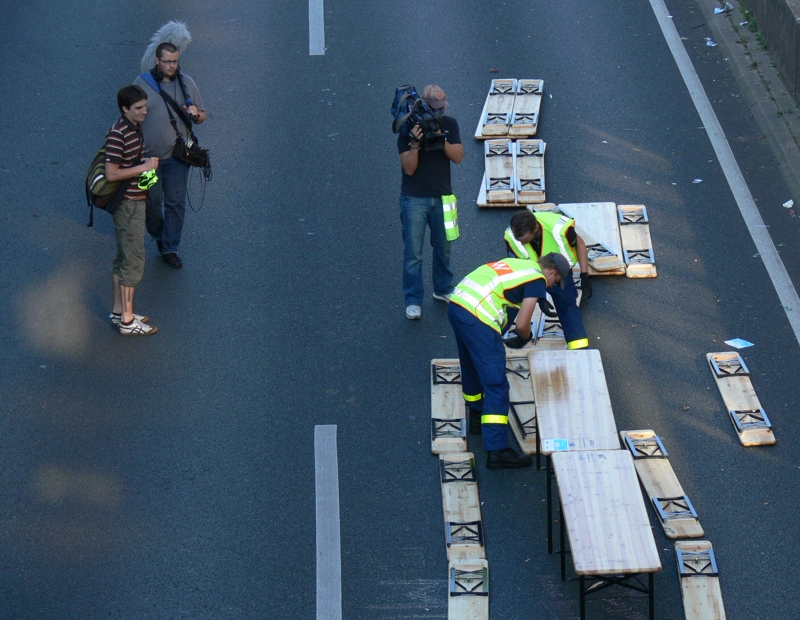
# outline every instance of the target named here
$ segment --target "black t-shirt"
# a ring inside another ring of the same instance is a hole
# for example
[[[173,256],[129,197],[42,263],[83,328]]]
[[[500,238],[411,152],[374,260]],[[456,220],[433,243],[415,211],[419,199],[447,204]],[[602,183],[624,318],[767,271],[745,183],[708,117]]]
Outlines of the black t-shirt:
[[[450,162],[443,150],[427,151],[420,148],[418,166],[414,174],[410,176],[402,173],[401,195],[408,197],[438,197],[452,194]],[[447,137],[447,141],[451,144],[461,144],[459,128],[457,121],[451,117],[443,116],[439,122],[441,130]],[[410,150],[410,139],[398,136],[397,144],[399,153],[401,154]]]

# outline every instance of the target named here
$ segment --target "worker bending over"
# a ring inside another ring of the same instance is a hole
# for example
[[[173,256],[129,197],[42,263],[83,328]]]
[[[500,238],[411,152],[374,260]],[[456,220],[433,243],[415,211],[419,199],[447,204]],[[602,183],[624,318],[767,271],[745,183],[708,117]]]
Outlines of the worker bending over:
[[[536,261],[510,258],[486,264],[467,275],[455,288],[450,298],[448,317],[453,329],[459,354],[463,395],[469,410],[470,434],[482,433],[484,448],[487,452],[487,469],[528,467],[532,462],[530,455],[519,455],[508,443],[509,384],[506,375],[506,352],[502,335],[508,324],[508,308],[518,309],[516,324],[516,335],[504,341],[507,347],[520,348],[531,340],[531,319],[538,300],[544,298],[547,287],[562,286],[571,278],[570,265],[564,257],[557,253],[550,253]]]
[[[574,220],[558,212],[540,212],[535,214],[527,210],[522,210],[514,214],[504,236],[509,256],[521,259],[535,261],[541,256],[554,252],[560,254],[569,262],[570,268],[577,262],[580,266],[580,279],[583,296],[582,301],[588,300],[592,295],[592,286],[588,276],[588,252],[583,239],[576,233]],[[579,349],[588,347],[588,338],[577,303],[577,290],[571,275],[559,287],[549,286],[547,290],[553,300],[555,312],[544,296],[540,299],[539,304],[544,314],[551,317],[558,316],[569,349]]]

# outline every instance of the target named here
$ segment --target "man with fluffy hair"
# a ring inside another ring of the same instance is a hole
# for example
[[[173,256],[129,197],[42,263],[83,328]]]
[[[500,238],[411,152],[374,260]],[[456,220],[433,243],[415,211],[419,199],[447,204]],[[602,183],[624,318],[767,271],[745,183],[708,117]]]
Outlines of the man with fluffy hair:
[[[171,21],[156,32],[142,59],[143,73],[134,80],[134,84],[143,88],[149,97],[149,113],[142,126],[146,145],[145,155],[160,158],[158,171],[159,181],[150,191],[147,203],[147,231],[155,240],[164,260],[171,268],[181,268],[183,263],[178,253],[185,218],[188,168],[180,159],[171,156],[176,140],[189,138],[192,125],[205,122],[206,114],[201,96],[193,79],[180,71],[179,56],[192,39],[184,23]]]

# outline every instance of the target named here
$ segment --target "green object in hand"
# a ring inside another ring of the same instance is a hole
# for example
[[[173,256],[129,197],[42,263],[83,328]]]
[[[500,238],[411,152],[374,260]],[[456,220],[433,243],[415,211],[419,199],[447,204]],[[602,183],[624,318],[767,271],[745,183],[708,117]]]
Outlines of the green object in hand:
[[[138,181],[138,188],[144,190],[150,189],[153,186],[158,182],[158,177],[154,168],[150,170],[145,172],[140,175]]]

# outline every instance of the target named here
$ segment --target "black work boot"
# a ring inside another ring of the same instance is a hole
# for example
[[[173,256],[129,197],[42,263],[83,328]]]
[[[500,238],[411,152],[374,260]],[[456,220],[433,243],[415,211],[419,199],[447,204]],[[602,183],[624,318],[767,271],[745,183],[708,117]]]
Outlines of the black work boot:
[[[520,468],[531,466],[533,460],[530,455],[518,455],[514,449],[509,447],[499,450],[487,451],[487,469]]]
[[[482,412],[469,408],[469,434],[474,435],[480,435],[482,432],[482,425],[481,420]]]

